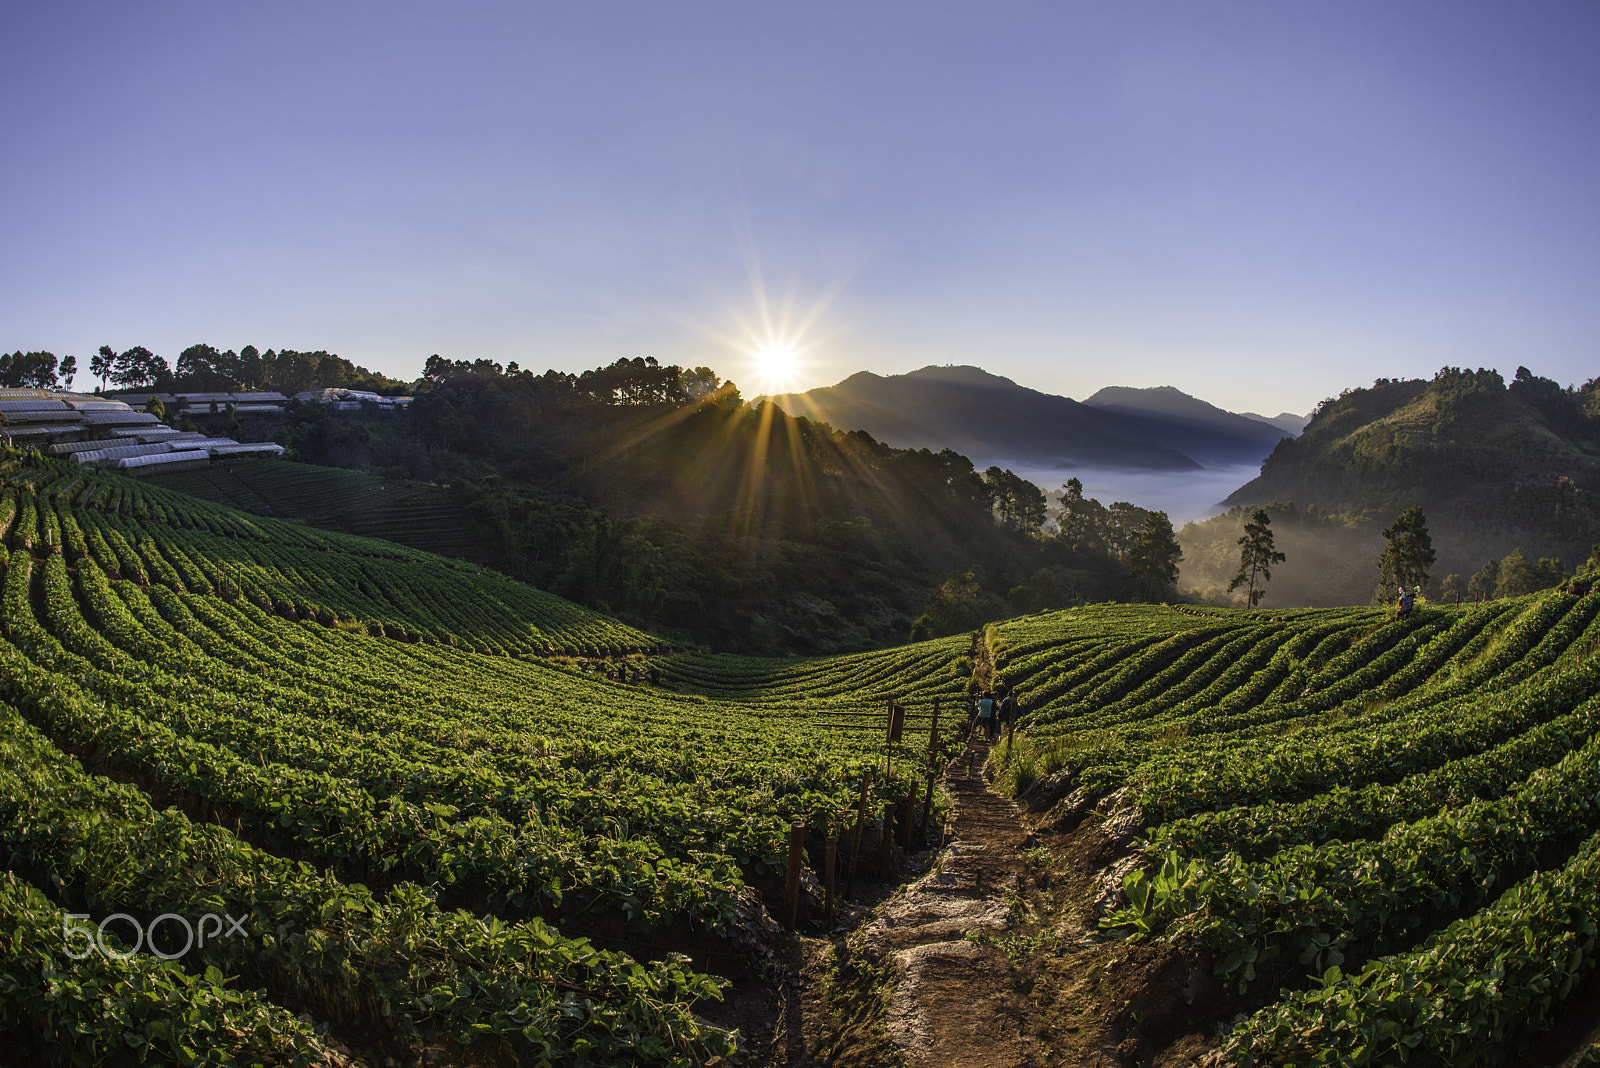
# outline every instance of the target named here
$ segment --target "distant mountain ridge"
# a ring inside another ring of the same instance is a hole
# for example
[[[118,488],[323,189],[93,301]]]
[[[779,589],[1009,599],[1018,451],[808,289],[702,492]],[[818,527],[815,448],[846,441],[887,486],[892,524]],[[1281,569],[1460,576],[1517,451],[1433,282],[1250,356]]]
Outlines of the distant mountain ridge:
[[[1278,427],[1291,437],[1298,437],[1303,431],[1308,422],[1310,417],[1287,412],[1281,413],[1276,416],[1269,417],[1250,412],[1240,414],[1248,418]]]
[[[772,398],[792,414],[825,421],[840,429],[860,429],[897,448],[951,449],[981,460],[996,457],[1047,465],[1114,467],[1172,471],[1261,461],[1286,434],[1281,427],[1225,411],[1170,387],[1147,389],[1109,387],[1083,402],[1034,390],[970,365],[929,366],[895,377],[861,371],[832,386]]]

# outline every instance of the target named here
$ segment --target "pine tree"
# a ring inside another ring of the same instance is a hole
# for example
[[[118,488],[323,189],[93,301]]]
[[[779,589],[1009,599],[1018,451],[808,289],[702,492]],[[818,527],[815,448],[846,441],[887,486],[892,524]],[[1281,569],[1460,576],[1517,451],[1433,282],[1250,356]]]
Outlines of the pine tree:
[[[1383,533],[1387,545],[1379,559],[1380,580],[1377,600],[1386,601],[1394,597],[1398,587],[1427,586],[1430,580],[1428,571],[1436,559],[1424,515],[1420,507],[1407,508]]]
[[[1244,528],[1244,536],[1237,540],[1241,548],[1240,570],[1228,587],[1229,593],[1241,585],[1247,585],[1248,606],[1255,607],[1265,593],[1264,585],[1270,578],[1270,565],[1287,561],[1285,554],[1275,551],[1269,516],[1265,510],[1257,508]]]
[[[1134,536],[1127,558],[1129,569],[1128,581],[1131,588],[1144,599],[1152,601],[1177,583],[1179,572],[1178,563],[1184,553],[1176,541],[1171,523],[1166,514],[1160,511],[1147,512],[1143,526]]]

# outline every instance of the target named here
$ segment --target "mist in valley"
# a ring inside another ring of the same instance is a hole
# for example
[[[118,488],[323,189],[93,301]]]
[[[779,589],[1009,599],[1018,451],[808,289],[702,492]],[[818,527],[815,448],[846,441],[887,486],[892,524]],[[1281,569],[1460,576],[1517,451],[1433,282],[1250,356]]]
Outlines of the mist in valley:
[[[974,461],[980,471],[992,465],[1007,469],[1037,486],[1054,500],[1068,479],[1076,477],[1082,481],[1084,495],[1108,506],[1120,500],[1146,509],[1164,511],[1175,527],[1221,513],[1221,500],[1260,474],[1260,463],[1227,465],[1222,467],[1168,471],[1129,468],[1076,466],[1049,466],[998,459]]]

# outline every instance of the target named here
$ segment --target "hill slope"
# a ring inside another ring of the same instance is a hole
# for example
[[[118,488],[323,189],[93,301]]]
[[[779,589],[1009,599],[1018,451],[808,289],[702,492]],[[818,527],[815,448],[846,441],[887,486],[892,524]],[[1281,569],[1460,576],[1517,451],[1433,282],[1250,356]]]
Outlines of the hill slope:
[[[0,465],[0,912],[0,1022],[21,1061],[112,1063],[136,1043],[144,1059],[181,1061],[197,1045],[221,1063],[334,1063],[328,1047],[344,1041],[368,1064],[703,1064],[728,1052],[726,1025],[771,1022],[786,985],[773,918],[791,835],[813,861],[852,836],[857,798],[869,805],[858,861],[880,878],[916,825],[939,832],[943,800],[922,811],[927,784],[958,750],[967,670],[1001,672],[1030,710],[995,769],[1033,805],[1041,837],[1024,859],[1037,872],[985,930],[1022,968],[1049,1041],[1131,1068],[1178,1034],[1305,1062],[1297,1042],[1455,1041],[1491,1052],[1544,1024],[1592,961],[1600,854],[1595,811],[1600,595],[1550,594],[1389,622],[1385,611],[1202,614],[1159,607],[1099,606],[1017,619],[985,632],[822,661],[640,653],[651,638],[503,577],[402,547],[260,517],[125,479],[11,454]],[[832,1053],[808,1046],[798,1059],[885,1063],[847,1055],[888,1002],[843,939],[839,968],[804,997],[840,1029]],[[180,920],[227,912],[240,932],[186,947]],[[887,745],[877,711],[893,696],[910,709],[906,739]],[[590,669],[622,660],[661,672],[661,685],[613,681]],[[1494,971],[1486,1001],[1461,996],[1460,961]],[[1095,938],[1092,895],[1126,886]],[[135,923],[165,955],[121,956]],[[776,1064],[796,1053],[792,1033],[769,1060],[758,1047],[732,1063]],[[1423,997],[1361,998],[1402,981]],[[1375,967],[1358,985],[1327,966]],[[947,728],[929,744],[930,714],[942,705]]]
[[[1531,555],[1562,557],[1569,568],[1582,561],[1600,538],[1600,395],[1593,380],[1582,391],[1568,391],[1521,368],[1509,388],[1497,372],[1444,369],[1431,380],[1381,380],[1370,388],[1349,391],[1319,407],[1301,437],[1282,442],[1263,465],[1262,474],[1227,498],[1230,505],[1263,504],[1272,501],[1373,515],[1385,523],[1406,507],[1421,505],[1435,531],[1471,548],[1473,556],[1498,555],[1519,546]]]
[[[1174,390],[1104,390],[1100,403],[1085,403],[1032,390],[972,366],[929,367],[903,375],[885,377],[862,371],[834,386],[774,398],[789,411],[841,427],[863,429],[895,446],[936,449],[951,448],[970,456],[1034,462],[1176,470],[1205,465],[1258,461],[1283,436],[1277,428],[1228,414]]]
[[[0,959],[0,1023],[23,1061],[115,1063],[131,1044],[146,1058],[190,1064],[182,1048],[198,1044],[218,1063],[323,1063],[332,1038],[353,1046],[365,1062],[612,1065],[701,1063],[727,1048],[719,975],[742,977],[773,928],[753,888],[779,893],[790,822],[800,819],[820,842],[858,794],[851,774],[883,756],[882,732],[840,730],[832,713],[892,693],[917,712],[960,693],[954,661],[970,644],[964,637],[845,660],[825,674],[853,680],[830,691],[799,663],[643,659],[652,638],[504,577],[388,544],[253,516],[129,480],[9,455],[0,466],[4,625],[0,653],[0,900],[6,904]],[[948,753],[921,740],[894,750],[899,775],[875,782],[874,805],[910,797],[928,761]],[[612,681],[547,652],[617,657],[664,672],[670,687]],[[237,933],[185,946],[181,921],[224,912],[239,920]],[[154,956],[120,959],[122,934],[169,912]],[[63,910],[88,917],[66,939],[89,938],[89,955],[62,961]],[[93,952],[96,921],[124,914],[103,936],[108,956]],[[701,952],[698,966],[671,951]]]
[[[1028,805],[1048,872],[1023,889],[1006,937],[1059,1063],[1108,1063],[1401,1064],[1427,1050],[1426,1064],[1518,1063],[1518,1044],[1563,1014],[1592,1027],[1592,1002],[1572,993],[1595,943],[1593,915],[1600,906],[1600,817],[1588,800],[1600,786],[1600,664],[1588,652],[1600,638],[1600,595],[1550,593],[1472,607],[1424,609],[1399,622],[1383,608],[1252,614],[1106,606],[1012,620],[998,626],[998,660],[1007,681],[1024,690],[1029,717],[1014,746],[997,750],[998,777]],[[1094,1004],[1138,1007],[1136,1013],[1093,1013]]]

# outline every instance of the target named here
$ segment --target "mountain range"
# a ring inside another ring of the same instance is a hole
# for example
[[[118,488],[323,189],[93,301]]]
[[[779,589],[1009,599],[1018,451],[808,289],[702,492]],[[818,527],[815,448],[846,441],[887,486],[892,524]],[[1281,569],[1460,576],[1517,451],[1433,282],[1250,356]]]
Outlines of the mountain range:
[[[970,365],[929,366],[903,375],[882,376],[863,370],[835,385],[771,398],[791,414],[824,421],[839,429],[864,430],[885,443],[900,448],[952,449],[981,461],[996,458],[1041,465],[1112,467],[1170,471],[1260,462],[1286,436],[1293,436],[1294,415],[1285,414],[1272,421],[1228,412],[1170,387],[1147,388],[1109,387],[1082,401],[1037,391]]]

